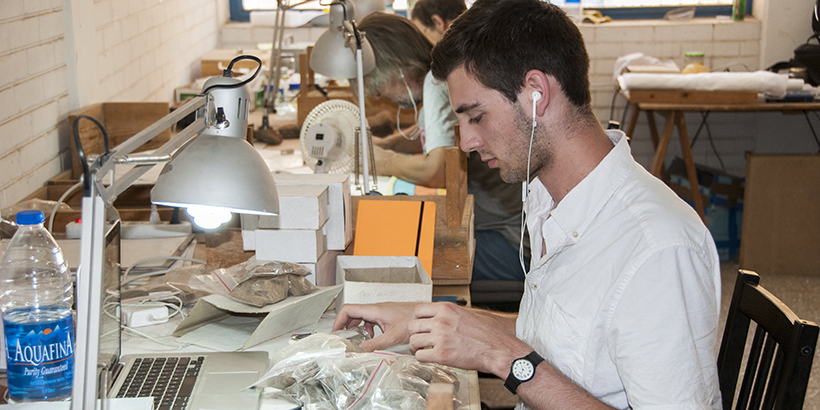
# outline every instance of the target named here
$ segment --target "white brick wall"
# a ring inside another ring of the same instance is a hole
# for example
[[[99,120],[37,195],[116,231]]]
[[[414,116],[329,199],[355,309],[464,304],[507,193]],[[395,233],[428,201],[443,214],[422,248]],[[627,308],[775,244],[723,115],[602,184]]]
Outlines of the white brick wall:
[[[158,101],[165,102],[173,100],[173,89],[189,83],[195,79],[197,73],[191,68],[197,66],[202,55],[215,48],[218,33],[217,6],[215,1],[171,0],[103,0],[95,4],[95,12],[99,18],[96,29],[99,83],[102,101]]]
[[[0,95],[0,208],[12,205],[42,186],[46,181],[71,166],[70,148],[67,119],[70,109],[68,90],[69,73],[66,64],[66,16],[63,10],[63,0],[2,0],[0,11]],[[173,101],[173,88],[191,83],[197,76],[200,57],[216,47],[220,22],[225,17],[216,8],[228,6],[224,0],[92,0],[94,34],[92,44],[74,44],[75,49],[92,46],[96,57],[93,102],[116,101]]]
[[[12,205],[38,188],[47,180],[61,171],[67,158],[68,146],[60,140],[67,140],[68,90],[64,38],[64,17],[61,1],[43,0],[4,0],[0,12],[0,79],[0,208]]]

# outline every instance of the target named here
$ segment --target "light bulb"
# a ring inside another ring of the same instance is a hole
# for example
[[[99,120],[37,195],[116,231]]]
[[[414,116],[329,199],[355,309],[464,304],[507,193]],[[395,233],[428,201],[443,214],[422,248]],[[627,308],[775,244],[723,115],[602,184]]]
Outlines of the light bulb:
[[[187,208],[187,212],[194,218],[194,223],[198,226],[204,229],[214,229],[231,219],[231,212],[222,207],[200,206],[191,206]]]

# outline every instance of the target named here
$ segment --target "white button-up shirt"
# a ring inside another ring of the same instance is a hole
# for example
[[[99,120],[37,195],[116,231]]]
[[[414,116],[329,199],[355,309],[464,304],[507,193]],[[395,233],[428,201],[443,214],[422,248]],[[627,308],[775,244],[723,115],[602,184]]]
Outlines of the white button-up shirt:
[[[716,365],[716,355],[720,293],[719,260],[712,237],[695,212],[660,181],[635,162],[622,132],[609,130],[608,134],[615,146],[599,165],[555,206],[553,199],[538,179],[531,182],[527,213],[533,261],[528,275],[516,328],[517,335],[566,376],[599,399],[615,408],[652,409],[717,409],[721,407]]]

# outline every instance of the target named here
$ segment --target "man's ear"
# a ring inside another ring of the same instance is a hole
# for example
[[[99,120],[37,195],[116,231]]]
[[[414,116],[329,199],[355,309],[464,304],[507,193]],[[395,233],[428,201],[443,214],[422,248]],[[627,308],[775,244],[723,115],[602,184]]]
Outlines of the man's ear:
[[[538,116],[543,116],[551,100],[551,89],[549,80],[547,75],[541,71],[536,69],[528,71],[525,77],[525,86],[521,93],[519,98],[524,98],[535,104],[536,114]],[[541,97],[534,101],[533,100],[532,96],[534,92],[540,93]]]
[[[431,15],[431,19],[434,23],[435,31],[441,34],[442,34],[446,31],[450,24],[450,22],[446,21],[440,16],[436,14]]]

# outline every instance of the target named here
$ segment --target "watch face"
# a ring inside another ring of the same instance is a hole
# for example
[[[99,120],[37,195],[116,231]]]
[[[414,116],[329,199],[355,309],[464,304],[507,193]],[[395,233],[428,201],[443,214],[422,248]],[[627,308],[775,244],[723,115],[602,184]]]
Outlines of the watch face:
[[[533,377],[534,372],[534,368],[532,364],[529,360],[523,359],[518,359],[513,362],[511,372],[515,378],[521,381],[526,381]]]

